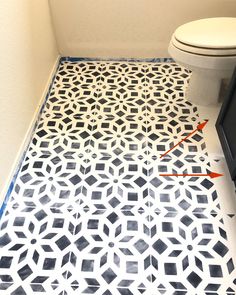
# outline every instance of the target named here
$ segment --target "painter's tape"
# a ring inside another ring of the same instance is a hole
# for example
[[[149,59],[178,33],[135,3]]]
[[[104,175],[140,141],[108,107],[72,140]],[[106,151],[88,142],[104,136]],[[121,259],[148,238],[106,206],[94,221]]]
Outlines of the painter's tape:
[[[121,62],[142,62],[159,63],[169,63],[167,62],[171,63],[175,61],[171,58],[142,58],[144,59],[136,58],[85,58],[75,57],[71,57],[67,56],[69,57],[61,57],[60,61],[62,62],[66,61],[67,62],[87,62],[92,61],[90,62],[97,61],[102,61]]]

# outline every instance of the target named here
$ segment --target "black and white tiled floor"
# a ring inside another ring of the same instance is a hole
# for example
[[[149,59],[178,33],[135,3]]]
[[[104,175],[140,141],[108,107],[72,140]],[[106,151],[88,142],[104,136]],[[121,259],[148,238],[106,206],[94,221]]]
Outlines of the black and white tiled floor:
[[[198,115],[197,108],[185,100],[183,93],[188,82],[189,72],[173,63],[62,61],[58,70],[51,91],[40,118],[0,225],[0,294],[8,295],[53,294],[57,295],[84,294],[107,295],[155,295],[159,294],[198,295],[236,295],[236,275],[233,245],[229,222],[236,217],[222,210],[213,179],[206,177],[163,177],[159,173],[208,173],[211,169],[203,134],[199,131],[165,157],[160,156],[196,128],[201,119]]]

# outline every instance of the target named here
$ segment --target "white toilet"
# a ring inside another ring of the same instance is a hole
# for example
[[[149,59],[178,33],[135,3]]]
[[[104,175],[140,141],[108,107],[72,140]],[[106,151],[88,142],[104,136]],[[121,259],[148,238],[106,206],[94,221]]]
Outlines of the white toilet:
[[[179,27],[174,33],[170,42],[168,50],[172,58],[178,63],[191,70],[192,72],[189,85],[186,92],[186,98],[190,101],[198,105],[203,105],[218,104],[220,89],[222,80],[230,78],[236,65],[236,18],[224,17],[216,18],[202,19],[185,24]]]

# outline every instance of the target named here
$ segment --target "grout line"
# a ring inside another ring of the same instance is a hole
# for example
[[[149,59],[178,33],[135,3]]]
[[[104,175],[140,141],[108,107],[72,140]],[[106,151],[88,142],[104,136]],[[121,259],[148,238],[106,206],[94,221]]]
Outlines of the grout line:
[[[146,129],[145,127],[146,135],[146,149],[145,160],[148,161],[149,161],[147,154],[148,154],[148,118],[148,105],[147,98],[148,100],[148,96],[144,91],[145,105],[145,111]],[[147,164],[147,176],[149,183],[150,181],[150,177],[151,175]],[[150,268],[154,267],[152,264],[151,254],[149,257]],[[144,83],[147,84],[148,84],[148,80],[146,76],[146,72],[145,71],[145,76]],[[151,197],[150,191],[150,187],[148,185],[148,197]],[[148,211],[148,221],[150,224],[151,220],[151,217]],[[151,205],[148,199],[148,210],[151,210]],[[149,233],[149,238],[152,239],[151,232],[150,228],[148,229]],[[151,273],[150,276],[149,274],[151,282],[149,283],[153,283],[153,279]],[[158,155],[157,155],[158,157],[160,156]]]

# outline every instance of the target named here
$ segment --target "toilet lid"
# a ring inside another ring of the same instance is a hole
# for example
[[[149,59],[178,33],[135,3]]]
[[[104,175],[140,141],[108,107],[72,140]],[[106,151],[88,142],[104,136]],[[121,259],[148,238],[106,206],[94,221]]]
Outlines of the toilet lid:
[[[215,18],[201,19],[196,21],[190,22],[181,26],[175,31],[174,36],[176,40],[183,43],[187,45],[199,47],[203,48],[216,49],[236,49],[236,18],[224,17],[218,17],[220,18]]]

